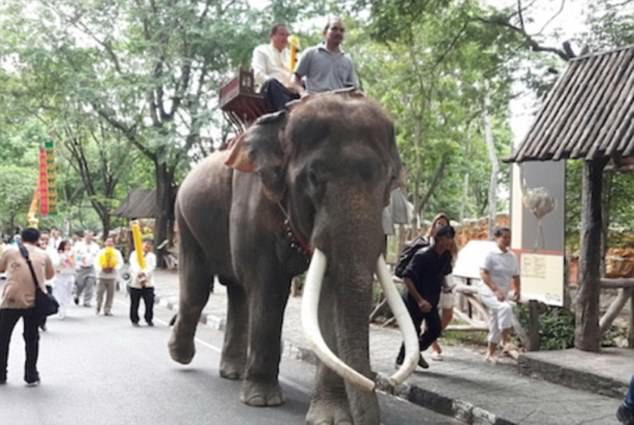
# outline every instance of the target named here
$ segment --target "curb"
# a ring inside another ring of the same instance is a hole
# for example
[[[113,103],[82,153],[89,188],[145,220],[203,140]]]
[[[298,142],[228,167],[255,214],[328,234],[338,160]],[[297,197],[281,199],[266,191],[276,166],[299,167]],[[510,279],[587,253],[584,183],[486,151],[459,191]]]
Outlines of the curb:
[[[524,355],[520,355],[518,361],[519,370],[522,375],[547,381],[573,389],[577,389],[619,400],[623,400],[623,395],[628,391],[628,384],[605,377],[601,377],[590,373],[579,370],[571,369],[550,363]]]
[[[404,383],[395,388],[391,387],[387,382],[379,377],[376,388],[381,392],[443,415],[451,417],[467,425],[519,425],[519,424],[499,417],[494,413],[463,400],[450,398],[415,385]],[[282,338],[282,356],[289,358],[306,362],[313,365],[317,364],[317,359],[312,351],[288,339]],[[225,332],[225,318],[202,312],[199,323],[206,325],[217,331]],[[175,302],[156,296],[156,303],[170,310],[178,310]]]

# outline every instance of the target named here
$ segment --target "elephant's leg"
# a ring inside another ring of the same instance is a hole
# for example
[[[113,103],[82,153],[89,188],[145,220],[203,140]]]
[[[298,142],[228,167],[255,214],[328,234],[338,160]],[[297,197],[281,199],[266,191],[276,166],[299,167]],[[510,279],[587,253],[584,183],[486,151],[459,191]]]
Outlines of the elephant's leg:
[[[212,271],[208,268],[208,262],[201,248],[186,225],[182,225],[180,237],[181,257],[179,267],[179,308],[177,317],[173,327],[169,345],[170,354],[173,360],[183,364],[190,363],[195,353],[194,337],[201,313],[209,298],[210,288],[213,277]]]
[[[273,406],[282,404],[284,400],[278,378],[281,355],[281,334],[284,311],[290,290],[290,277],[277,275],[261,277],[249,288],[249,308],[250,312],[249,323],[249,352],[245,377],[241,391],[241,401],[251,406]]]
[[[248,327],[249,314],[246,293],[244,289],[239,283],[225,280],[221,278],[220,281],[227,285],[228,302],[228,306],[224,339],[220,367],[220,375],[225,378],[237,380],[242,378],[246,363]]]
[[[310,425],[341,425],[353,423],[343,379],[329,368],[319,361],[316,373],[315,386],[312,397],[309,410],[306,416],[306,423]],[[325,341],[335,354],[338,353],[334,323],[335,311],[334,294],[325,285],[322,291],[321,301],[319,307],[319,315],[320,327]]]

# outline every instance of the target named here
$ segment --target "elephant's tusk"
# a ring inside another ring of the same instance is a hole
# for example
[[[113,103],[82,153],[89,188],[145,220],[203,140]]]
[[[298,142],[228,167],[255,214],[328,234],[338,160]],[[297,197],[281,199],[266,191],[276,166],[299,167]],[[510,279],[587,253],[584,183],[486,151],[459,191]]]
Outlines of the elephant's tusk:
[[[377,261],[377,275],[382,285],[386,298],[400,329],[404,339],[406,353],[404,361],[400,368],[390,377],[392,385],[397,385],[403,382],[415,369],[420,356],[418,338],[417,334],[410,316],[392,280],[391,275],[386,265],[383,255],[380,255]]]
[[[366,391],[374,391],[376,383],[359,373],[346,364],[333,353],[324,340],[319,327],[318,318],[318,307],[322,284],[327,264],[327,258],[319,249],[315,249],[309,266],[303,291],[301,314],[302,325],[306,336],[314,352],[322,362],[345,380]]]

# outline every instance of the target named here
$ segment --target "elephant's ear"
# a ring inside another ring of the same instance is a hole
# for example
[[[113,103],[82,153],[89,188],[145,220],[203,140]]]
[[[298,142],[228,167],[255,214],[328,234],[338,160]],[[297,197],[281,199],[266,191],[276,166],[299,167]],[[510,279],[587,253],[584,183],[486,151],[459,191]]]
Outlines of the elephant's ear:
[[[275,201],[280,201],[284,193],[285,185],[284,183],[285,161],[281,138],[287,119],[288,113],[284,111],[274,113],[265,115],[261,117],[247,130],[244,140],[245,149],[247,153],[249,160],[253,166],[253,171],[259,175],[263,183],[266,195],[271,199]]]

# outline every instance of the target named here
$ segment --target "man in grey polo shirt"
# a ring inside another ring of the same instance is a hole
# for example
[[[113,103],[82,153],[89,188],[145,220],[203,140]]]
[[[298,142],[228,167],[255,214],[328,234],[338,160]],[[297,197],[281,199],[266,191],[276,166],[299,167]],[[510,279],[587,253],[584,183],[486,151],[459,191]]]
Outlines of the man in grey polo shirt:
[[[315,93],[329,91],[351,87],[359,87],[352,60],[341,50],[340,46],[343,40],[345,29],[340,18],[332,17],[324,29],[324,42],[306,50],[300,59],[295,72],[295,81],[301,86],[303,81],[306,93]]]

